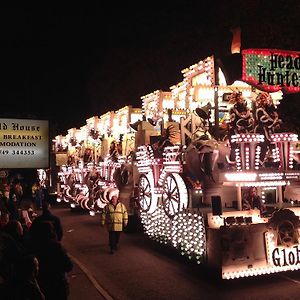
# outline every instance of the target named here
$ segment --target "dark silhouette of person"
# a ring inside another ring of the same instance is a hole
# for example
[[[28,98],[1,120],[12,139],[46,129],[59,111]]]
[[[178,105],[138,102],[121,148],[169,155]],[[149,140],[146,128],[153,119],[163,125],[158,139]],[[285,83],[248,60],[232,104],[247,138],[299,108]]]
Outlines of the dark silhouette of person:
[[[35,256],[28,254],[19,259],[15,264],[14,269],[13,281],[11,286],[10,293],[14,297],[11,299],[18,300],[30,299],[39,300],[45,300],[45,297],[41,290],[39,285],[37,281],[37,277],[39,270],[39,264],[38,260]]]
[[[36,217],[33,221],[30,228],[30,231],[32,231],[36,230],[37,223],[45,221],[49,221],[53,223],[55,231],[57,238],[58,241],[61,241],[63,237],[63,230],[60,218],[53,214],[50,209],[51,207],[50,203],[46,201],[44,201],[42,205],[42,213],[41,215]]]
[[[15,262],[21,258],[23,254],[22,248],[18,244],[12,236],[1,229],[0,232],[0,289],[0,298],[2,299],[3,295],[9,295],[10,291],[10,286],[12,281],[13,275],[13,271]]]
[[[9,199],[8,197],[7,207],[10,214],[10,219],[19,220],[19,214],[17,204],[17,198],[13,189],[11,188],[9,192]]]
[[[23,197],[23,188],[20,182],[21,181],[15,181],[12,186],[12,189],[16,197],[17,205],[19,207],[20,207]]]
[[[35,185],[34,190],[34,197],[36,209],[41,209],[43,202],[45,198],[44,190],[40,183],[38,181]]]
[[[9,220],[7,224],[3,227],[3,231],[9,235],[13,238],[18,248],[20,253],[25,253],[27,245],[25,243],[24,234],[24,230],[22,225],[20,221],[13,219],[11,220]]]
[[[1,210],[0,213],[0,230],[3,229],[4,226],[9,222],[10,216],[8,211],[6,210]]]
[[[31,253],[37,257],[40,266],[37,278],[39,285],[47,300],[57,299],[64,300],[68,299],[69,293],[69,284],[67,278],[66,273],[71,271],[73,268],[73,264],[68,254],[56,237],[54,225],[51,221],[42,221],[37,223],[36,228],[33,235],[31,235]]]

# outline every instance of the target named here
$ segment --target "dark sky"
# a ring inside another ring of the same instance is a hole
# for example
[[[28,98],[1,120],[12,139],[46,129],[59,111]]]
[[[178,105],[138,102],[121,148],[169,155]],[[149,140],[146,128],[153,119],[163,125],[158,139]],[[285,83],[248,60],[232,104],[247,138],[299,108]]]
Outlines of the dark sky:
[[[230,28],[240,25],[242,29],[242,48],[274,48],[300,50],[299,36],[300,28],[300,5],[298,0],[254,0],[200,1],[173,1],[141,3],[140,5],[128,1],[122,6],[117,2],[104,6],[99,0],[98,5],[63,6],[26,6],[26,8],[14,7],[2,7],[0,11],[1,33],[1,105],[0,116],[5,117],[45,118],[50,120],[54,134],[65,134],[67,129],[84,125],[87,118],[96,115],[100,115],[110,110],[115,110],[130,104],[139,108],[141,104],[140,97],[158,89],[167,90],[172,85],[182,81],[181,70],[212,54],[219,56],[230,54],[231,33]]]

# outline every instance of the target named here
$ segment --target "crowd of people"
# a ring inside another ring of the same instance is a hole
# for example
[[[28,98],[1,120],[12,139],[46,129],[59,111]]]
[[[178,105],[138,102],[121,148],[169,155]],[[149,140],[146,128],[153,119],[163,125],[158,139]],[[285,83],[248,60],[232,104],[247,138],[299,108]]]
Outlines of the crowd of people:
[[[51,205],[47,199],[47,195],[37,183],[32,187],[32,194],[28,204],[28,199],[23,199],[22,185],[18,182],[13,182],[9,184],[2,182],[0,190],[0,246],[0,298],[4,300],[7,299],[19,300],[32,299],[68,299],[69,291],[69,286],[66,274],[72,270],[73,264],[68,254],[62,245],[63,229],[59,218],[51,212]]]
[[[2,179],[0,182],[0,211],[9,213],[11,218],[18,219],[21,211],[25,209],[31,211],[35,210],[36,211],[42,208],[42,204],[43,200],[47,198],[47,189],[41,185],[39,181],[35,181],[28,192],[28,188],[24,190],[23,186],[19,180],[12,180]]]
[[[33,183],[31,199],[23,199],[22,184],[14,182],[9,185],[3,181],[0,185],[0,267],[0,298],[4,300],[8,299],[17,300],[33,299],[38,300],[67,300],[69,295],[69,286],[67,274],[73,269],[73,262],[62,244],[63,236],[63,228],[59,217],[51,212],[51,204],[48,197],[39,184]],[[112,255],[118,248],[121,234],[128,222],[128,215],[126,207],[119,199],[119,190],[115,188],[109,192],[109,203],[103,210],[101,216],[101,225],[107,227],[108,235],[108,245]]]

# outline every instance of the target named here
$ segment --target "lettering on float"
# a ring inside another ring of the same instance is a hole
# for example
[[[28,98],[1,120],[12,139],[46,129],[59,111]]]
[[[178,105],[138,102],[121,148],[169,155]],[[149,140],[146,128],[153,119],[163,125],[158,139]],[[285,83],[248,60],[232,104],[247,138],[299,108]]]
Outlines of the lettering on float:
[[[288,87],[292,86],[297,88],[299,85],[299,77],[296,71],[300,70],[300,52],[296,58],[295,58],[290,55],[285,56],[271,52],[270,63],[270,68],[269,70],[265,67],[258,65],[259,70],[258,71],[258,84],[266,83],[266,84],[274,86],[274,85],[278,85],[282,87],[286,86]],[[283,73],[282,70],[286,70]]]
[[[260,89],[270,92],[275,92],[281,90],[285,90],[286,92],[293,93],[300,92],[300,51],[291,51],[272,49],[246,49],[242,51],[243,59],[243,63],[242,80],[254,86],[258,85]]]
[[[295,266],[300,264],[300,249],[299,245],[296,245],[290,248],[275,248],[272,252],[272,263],[273,261],[274,266],[279,267],[291,266]]]

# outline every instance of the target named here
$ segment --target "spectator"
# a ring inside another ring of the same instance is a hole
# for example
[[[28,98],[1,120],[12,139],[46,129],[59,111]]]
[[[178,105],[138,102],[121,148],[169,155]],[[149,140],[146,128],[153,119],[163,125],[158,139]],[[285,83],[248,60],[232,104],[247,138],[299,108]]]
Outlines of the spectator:
[[[33,228],[31,228],[34,232],[36,225],[37,227],[37,223],[45,221],[49,221],[53,223],[55,231],[57,238],[58,241],[61,241],[63,237],[63,230],[62,225],[60,219],[51,212],[50,209],[51,206],[49,202],[44,201],[43,204],[42,209],[42,214],[34,219],[31,226]]]
[[[21,216],[20,218],[20,222],[23,228],[23,238],[25,246],[25,248],[29,247],[30,239],[30,233],[29,231],[32,224],[32,220],[30,218],[27,210],[22,210]]]
[[[73,264],[65,249],[62,247],[61,243],[57,240],[54,228],[53,223],[49,221],[43,221],[37,223],[34,233],[31,237],[32,248],[32,252],[38,259],[40,266],[40,270],[37,279],[42,291],[44,294],[47,300],[57,299],[64,300],[68,299],[69,291],[69,284],[65,273],[72,271]]]
[[[21,205],[21,204],[23,197],[23,188],[20,182],[18,181],[17,180],[13,186],[13,189],[16,196],[17,206],[20,207]]]
[[[17,199],[16,195],[14,191],[15,190],[11,188],[9,192],[9,196],[7,204],[7,207],[10,214],[10,219],[19,220],[19,214],[17,204]]]
[[[3,231],[12,237],[16,243],[16,244],[19,249],[20,253],[25,253],[26,249],[26,247],[24,237],[24,232],[22,224],[21,225],[20,221],[12,219],[3,227]]]
[[[38,183],[40,182],[34,182],[31,187],[31,195],[33,200],[33,204],[34,202],[35,204],[36,192],[38,188]]]
[[[128,217],[127,210],[124,204],[119,201],[119,189],[113,189],[109,194],[109,198],[110,202],[104,208],[102,214],[101,223],[102,227],[106,223],[109,236],[109,240],[110,252],[112,255],[117,248],[119,241],[121,232],[123,231],[123,227],[126,227],[128,223]]]
[[[1,299],[7,299],[2,296],[10,291],[10,286],[13,275],[13,267],[15,263],[23,254],[14,239],[8,234],[2,230],[0,230],[0,246],[1,244],[0,251],[0,295]]]
[[[5,196],[8,200],[9,196],[10,190],[10,185],[8,183],[4,183],[3,186],[3,192],[4,198]]]
[[[16,300],[32,299],[37,300],[45,300],[45,297],[41,290],[37,281],[37,277],[39,270],[39,264],[38,260],[35,256],[31,255],[26,255],[16,262],[14,270],[13,282],[11,292],[13,295],[13,299]]]
[[[0,211],[8,211],[8,197],[5,196],[4,193],[1,193],[0,196]]]
[[[0,213],[1,213],[0,218],[0,230],[2,230],[5,225],[9,222],[9,212],[4,210],[3,209]]]
[[[20,221],[24,229],[25,226],[28,230],[32,224],[32,221],[29,215],[28,210],[22,210],[21,214]]]
[[[44,190],[39,182],[37,182],[36,184],[35,182],[33,189],[32,187],[35,202],[35,206],[37,210],[42,208],[42,205],[45,197],[44,192]]]

